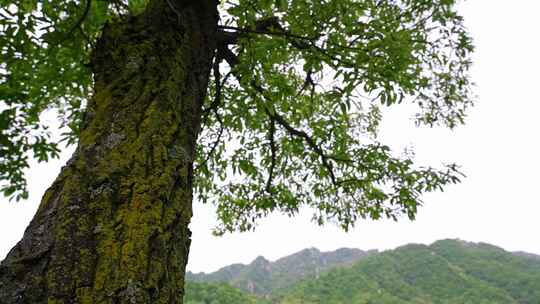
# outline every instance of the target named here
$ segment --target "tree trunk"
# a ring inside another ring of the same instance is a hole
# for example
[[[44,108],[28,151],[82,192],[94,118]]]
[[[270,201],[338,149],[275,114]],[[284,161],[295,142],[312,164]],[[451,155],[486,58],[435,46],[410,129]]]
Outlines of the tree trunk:
[[[215,35],[217,20],[216,1],[153,0],[143,14],[106,25],[93,53],[91,63],[95,79],[94,95],[89,103],[77,151],[45,194],[37,213],[27,229],[22,240],[14,247],[0,266],[0,303],[182,303],[185,268],[190,244],[190,233],[188,226],[192,213],[193,158],[200,125],[201,106],[205,95],[215,46]]]

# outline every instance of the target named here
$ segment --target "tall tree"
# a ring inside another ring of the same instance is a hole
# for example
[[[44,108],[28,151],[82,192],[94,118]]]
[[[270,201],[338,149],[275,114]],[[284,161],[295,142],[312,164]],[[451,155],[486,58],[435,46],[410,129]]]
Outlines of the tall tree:
[[[397,218],[403,214],[414,219],[422,194],[459,181],[459,172],[454,164],[441,169],[417,166],[410,155],[397,155],[376,138],[382,107],[409,101],[419,106],[417,122],[429,125],[443,124],[451,128],[463,122],[466,108],[472,103],[469,77],[471,41],[452,0],[333,0],[321,1],[285,0],[243,0],[220,3],[214,0],[0,0],[0,42],[0,177],[4,182],[1,192],[18,200],[28,197],[23,172],[32,156],[43,162],[58,154],[58,146],[39,117],[46,110],[55,110],[67,131],[61,139],[78,145],[75,153],[45,195],[23,238],[0,265],[0,299],[5,303],[182,303],[184,276],[190,241],[189,225],[193,195],[216,204],[220,223],[215,233],[252,229],[258,219],[276,210],[293,216],[301,206],[312,206],[316,223],[333,222],[348,230],[360,218]]]

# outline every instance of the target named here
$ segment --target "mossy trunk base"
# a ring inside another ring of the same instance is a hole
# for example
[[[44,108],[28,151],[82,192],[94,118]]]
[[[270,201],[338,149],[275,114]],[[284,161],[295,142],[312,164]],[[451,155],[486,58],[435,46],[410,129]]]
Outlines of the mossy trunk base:
[[[21,240],[12,250],[0,266],[0,303],[182,303],[185,268],[191,239],[188,226],[192,213],[191,207],[194,151],[200,124],[201,105],[205,95],[215,43],[216,1],[167,1],[154,0],[144,14],[106,25],[92,57],[92,66],[95,77],[95,92],[89,103],[77,151],[45,194],[38,211]]]

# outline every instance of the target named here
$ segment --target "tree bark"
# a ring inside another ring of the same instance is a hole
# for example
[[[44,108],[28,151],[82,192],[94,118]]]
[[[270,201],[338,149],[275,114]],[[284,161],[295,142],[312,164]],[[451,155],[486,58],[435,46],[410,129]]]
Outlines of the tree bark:
[[[215,46],[217,13],[215,0],[194,1],[153,0],[142,15],[112,22],[106,25],[93,53],[91,64],[94,74],[94,94],[89,102],[77,150],[43,198],[40,207],[21,240],[10,252],[0,266],[0,303],[19,303],[182,303],[185,270],[190,244],[189,223],[192,213],[193,158],[201,121],[201,108],[206,92]]]

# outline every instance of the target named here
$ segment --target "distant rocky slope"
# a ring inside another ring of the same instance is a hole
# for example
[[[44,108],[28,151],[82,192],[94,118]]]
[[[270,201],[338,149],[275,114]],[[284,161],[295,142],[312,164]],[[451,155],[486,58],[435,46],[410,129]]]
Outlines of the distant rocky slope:
[[[372,254],[377,253],[377,251],[364,251],[357,249],[343,248],[330,252],[322,252],[315,248],[309,248],[282,258],[274,262],[270,262],[261,256],[257,257],[250,265],[236,264],[224,267],[217,271],[209,274],[187,272],[187,280],[194,282],[200,282],[213,283],[226,282],[238,288],[253,294],[262,295],[268,295],[275,291],[287,287],[300,280],[308,278],[316,278],[322,273],[332,268],[343,266],[349,266],[363,258]]]
[[[379,253],[362,251],[355,249],[342,249],[325,254],[315,249],[307,249],[271,263],[260,256],[249,265],[232,265],[210,274],[191,274],[190,278],[206,283],[190,282],[186,288],[186,304],[227,304],[231,303],[268,304],[313,304],[317,303],[334,304],[438,304],[463,303],[486,304],[540,304],[540,259],[538,255],[521,252],[508,252],[490,244],[465,242],[460,240],[442,240],[429,245],[411,244]],[[236,289],[226,283],[241,288]]]

